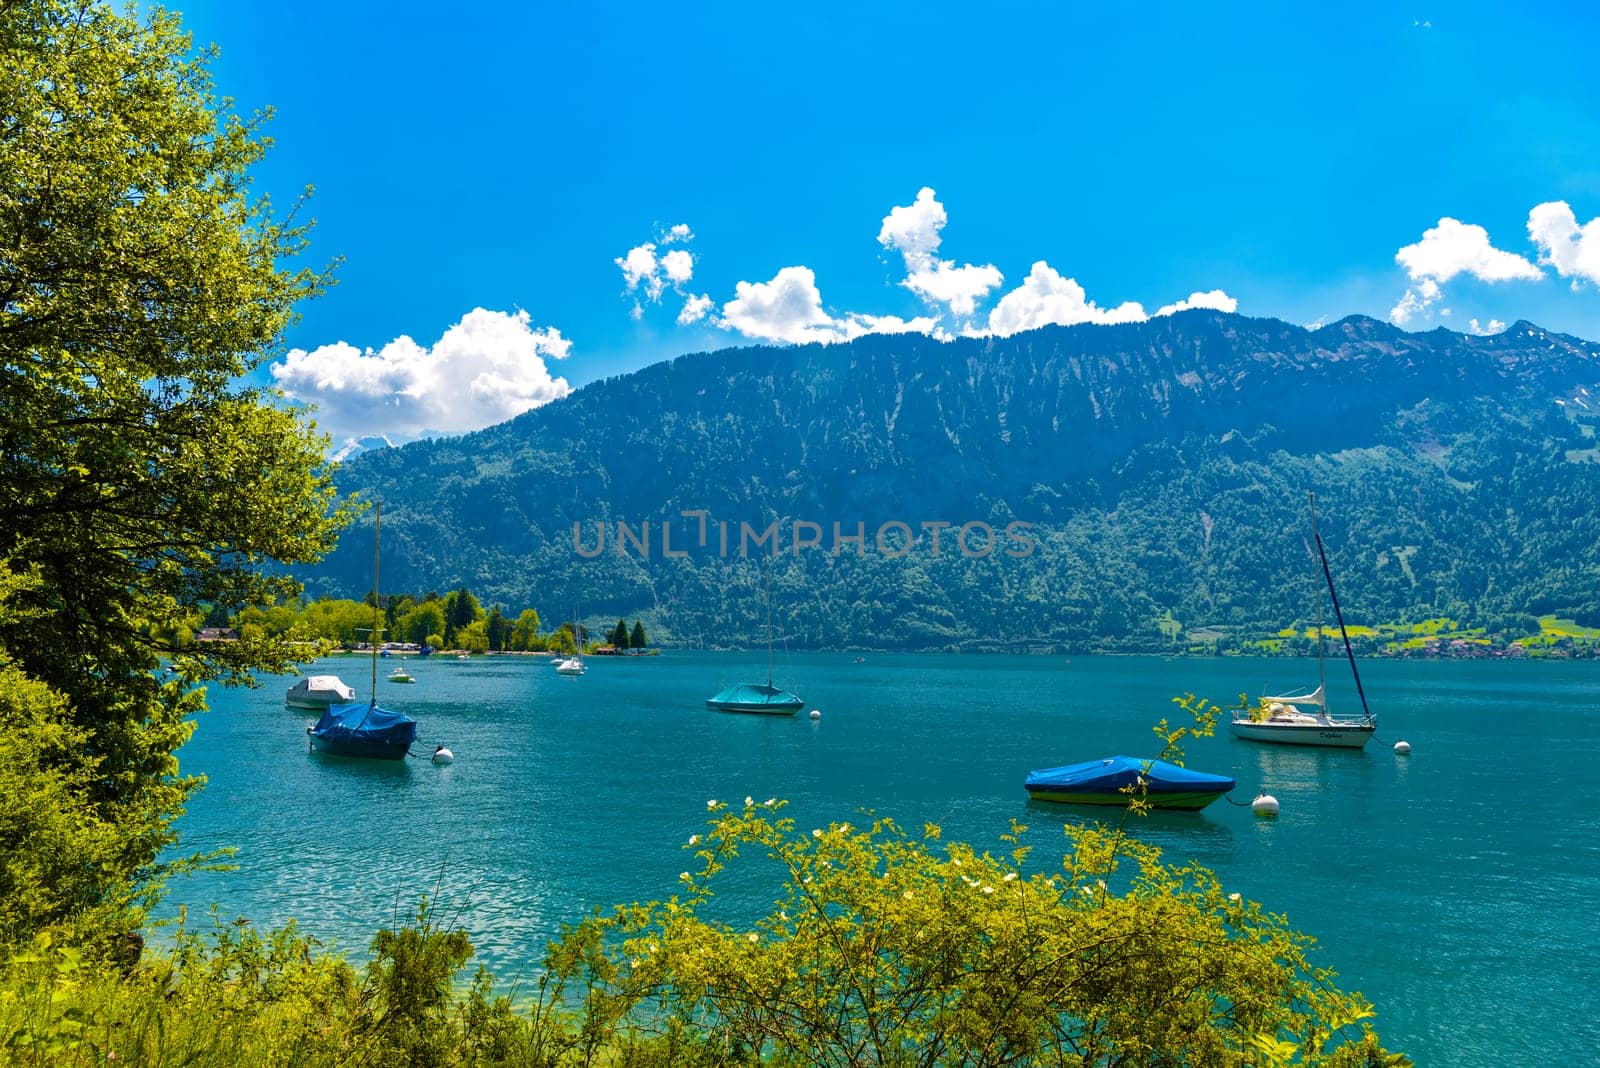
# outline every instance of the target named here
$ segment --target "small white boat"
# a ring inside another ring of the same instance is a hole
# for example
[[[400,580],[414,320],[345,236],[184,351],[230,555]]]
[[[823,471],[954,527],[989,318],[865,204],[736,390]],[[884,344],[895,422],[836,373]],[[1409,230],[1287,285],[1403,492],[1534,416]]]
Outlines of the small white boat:
[[[286,692],[285,705],[291,708],[319,711],[325,711],[330,705],[354,701],[357,692],[335,675],[318,675],[300,679]]]
[[[404,661],[402,660],[401,664],[395,667],[393,671],[387,676],[388,681],[393,683],[410,684],[416,681],[406,670],[404,666]]]
[[[580,654],[575,654],[569,657],[558,659],[555,663],[555,669],[558,674],[569,676],[580,676],[586,673],[586,668]]]

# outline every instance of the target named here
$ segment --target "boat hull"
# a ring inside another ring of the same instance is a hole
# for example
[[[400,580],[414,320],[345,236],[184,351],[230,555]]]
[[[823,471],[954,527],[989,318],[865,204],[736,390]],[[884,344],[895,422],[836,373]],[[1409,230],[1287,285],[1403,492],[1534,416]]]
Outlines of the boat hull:
[[[319,737],[313,733],[310,737],[312,751],[330,755],[369,759],[400,760],[408,756],[411,740]]]
[[[732,702],[720,702],[713,700],[707,700],[706,705],[709,710],[721,712],[781,716],[794,716],[803,706],[803,701],[790,704],[766,703],[759,704]]]
[[[1375,732],[1375,724],[1280,724],[1235,720],[1230,723],[1230,729],[1234,737],[1271,744],[1333,748],[1363,748]]]
[[[1030,798],[1034,800],[1061,803],[1117,807],[1127,807],[1134,796],[1120,791],[1110,792],[1079,792],[1029,787]],[[1213,802],[1225,792],[1216,790],[1196,790],[1176,793],[1147,793],[1144,798],[1153,809],[1185,811],[1199,811]]]

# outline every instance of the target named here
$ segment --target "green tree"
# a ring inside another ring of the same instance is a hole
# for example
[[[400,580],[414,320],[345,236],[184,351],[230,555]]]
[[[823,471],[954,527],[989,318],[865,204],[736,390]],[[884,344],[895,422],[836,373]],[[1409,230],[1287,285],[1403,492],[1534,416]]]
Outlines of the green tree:
[[[616,625],[607,637],[607,642],[620,651],[626,651],[628,647],[628,632],[624,620],[619,618]]]
[[[481,618],[483,613],[479,603],[466,587],[461,588],[445,596],[443,603],[445,622],[444,636],[447,643],[455,643],[457,632]]]
[[[1104,829],[1067,825],[1071,848],[1058,867],[1030,871],[1023,826],[1013,823],[999,858],[956,842],[945,846],[933,824],[915,838],[888,818],[872,818],[865,828],[839,822],[805,832],[780,814],[784,802],[746,800],[742,808],[713,803],[708,832],[689,839],[698,865],[680,876],[683,893],[667,902],[622,907],[573,931],[551,951],[550,968],[558,980],[582,976],[585,1000],[617,1029],[649,1020],[695,1021],[711,1048],[747,1051],[746,1063],[879,1064],[1404,1065],[1410,1061],[1387,1053],[1364,1022],[1373,1015],[1370,1004],[1331,985],[1332,974],[1310,963],[1313,942],[1197,866],[1168,867],[1154,848]],[[702,918],[721,872],[749,851],[775,863],[785,880],[770,914],[740,925]]]
[[[472,653],[484,653],[490,648],[487,632],[487,620],[480,619],[460,629],[456,635],[455,642],[458,647]]]
[[[485,622],[485,631],[489,650],[502,651],[507,648],[513,626],[512,622],[505,617],[500,606],[496,605],[491,610]]]
[[[400,622],[398,629],[401,640],[422,644],[442,645],[443,639],[441,636],[438,642],[433,641],[434,637],[442,635],[445,629],[445,613],[440,600],[422,602],[410,609]]]
[[[644,650],[647,646],[647,638],[641,621],[636,620],[629,638],[629,644],[633,650]]]
[[[522,651],[535,649],[540,627],[540,617],[536,610],[529,608],[520,613],[512,629],[511,640],[511,649]]]
[[[176,653],[185,681],[237,681],[290,664],[292,648],[258,638],[183,650],[173,638],[219,605],[231,611],[291,602],[300,592],[288,569],[320,559],[348,515],[336,502],[322,437],[268,392],[244,383],[282,336],[296,302],[322,290],[326,275],[282,265],[306,243],[305,225],[281,222],[249,189],[249,171],[266,149],[261,115],[243,119],[225,112],[214,97],[205,52],[196,54],[174,15],[155,8],[137,19],[91,0],[29,0],[0,5],[0,420],[0,560],[31,562],[39,578],[0,617],[0,642],[19,671],[60,696],[83,760],[95,763],[83,793],[93,817],[116,826],[124,847],[104,870],[108,894],[132,872],[158,873],[173,821],[198,779],[179,775],[174,754],[189,735],[196,703],[186,688],[157,681],[158,656]]]

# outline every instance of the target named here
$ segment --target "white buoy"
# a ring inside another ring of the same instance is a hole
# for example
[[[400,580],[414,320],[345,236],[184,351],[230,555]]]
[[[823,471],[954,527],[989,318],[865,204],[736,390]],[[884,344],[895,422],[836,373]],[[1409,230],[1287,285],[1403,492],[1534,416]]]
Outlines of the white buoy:
[[[820,720],[821,716],[820,710],[812,709],[809,714],[809,718],[813,720]]]
[[[1396,742],[1393,747],[1395,753],[1399,755],[1409,755],[1411,751],[1411,747],[1409,742],[1402,740]]]
[[[441,745],[437,747],[432,757],[432,762],[436,765],[448,765],[453,763],[453,752],[449,749]]]
[[[1253,812],[1258,816],[1275,816],[1279,813],[1280,807],[1278,800],[1269,794],[1261,794],[1252,803]]]

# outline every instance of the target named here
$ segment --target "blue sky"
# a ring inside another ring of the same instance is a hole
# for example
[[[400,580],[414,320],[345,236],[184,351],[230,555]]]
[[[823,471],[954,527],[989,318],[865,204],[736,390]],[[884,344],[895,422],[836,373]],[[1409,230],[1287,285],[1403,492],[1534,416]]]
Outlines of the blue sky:
[[[280,203],[315,184],[313,258],[344,257],[335,289],[305,307],[275,381],[310,403],[332,434],[458,432],[499,420],[586,382],[690,351],[753,342],[840,338],[871,330],[916,329],[944,336],[1153,315],[1184,300],[1307,324],[1364,312],[1415,329],[1491,330],[1520,318],[1600,339],[1600,222],[1600,129],[1600,92],[1591,73],[1598,18],[1589,7],[1415,6],[941,4],[669,5],[496,4],[180,3],[197,43],[217,43],[216,86],[242,110],[272,105],[275,148],[256,175]]]

